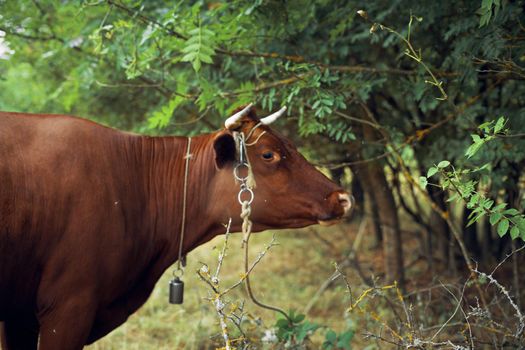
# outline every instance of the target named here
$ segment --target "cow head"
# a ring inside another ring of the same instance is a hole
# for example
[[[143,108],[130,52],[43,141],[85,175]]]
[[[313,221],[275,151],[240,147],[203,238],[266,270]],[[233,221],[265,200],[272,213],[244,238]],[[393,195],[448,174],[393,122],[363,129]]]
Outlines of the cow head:
[[[247,153],[250,162],[256,185],[253,190],[255,194],[251,217],[255,231],[271,228],[297,228],[319,223],[324,224],[336,222],[349,213],[353,205],[353,198],[344,190],[330,180],[307,161],[290,141],[268,126],[285,112],[285,108],[265,118],[259,119],[250,105],[226,120],[225,129],[217,134],[214,140],[215,162],[219,171],[215,187],[223,209],[234,208],[239,211],[223,214],[233,218],[239,215],[241,209],[236,199],[240,184],[234,184],[233,170],[238,160],[238,153],[234,133],[244,133]],[[236,203],[229,203],[232,199]]]

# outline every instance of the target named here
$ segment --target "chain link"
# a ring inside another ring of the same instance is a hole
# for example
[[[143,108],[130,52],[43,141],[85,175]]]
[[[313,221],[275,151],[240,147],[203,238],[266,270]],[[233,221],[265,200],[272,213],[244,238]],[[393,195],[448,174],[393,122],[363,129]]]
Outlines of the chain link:
[[[240,182],[240,189],[238,195],[238,200],[241,206],[241,212],[240,217],[242,221],[243,246],[245,251],[244,257],[245,277],[245,285],[248,295],[253,302],[260,307],[280,313],[287,319],[290,324],[292,323],[290,316],[283,310],[277,307],[265,304],[256,299],[252,291],[250,281],[248,261],[248,247],[249,241],[252,231],[252,221],[250,220],[251,210],[251,204],[254,199],[254,193],[248,184],[248,179],[250,175],[250,166],[246,154],[246,145],[244,135],[240,132],[236,139],[239,152],[239,161],[234,170],[234,176],[236,180]],[[246,167],[247,171],[247,175],[243,177],[239,175],[239,171],[242,167]],[[242,198],[244,193],[248,193],[248,198],[244,199]]]
[[[245,201],[250,206],[254,199],[254,194],[252,190],[246,186],[245,185],[241,185],[241,189],[238,194],[238,202],[242,205],[240,206],[244,205]],[[247,193],[248,194],[248,198],[244,200],[243,201],[242,197],[244,193]]]
[[[249,165],[246,163],[238,163],[234,169],[234,178],[242,183],[246,183],[248,178]],[[243,169],[241,168],[246,168],[246,172],[247,172],[246,176],[241,176],[240,173],[240,169]]]
[[[248,185],[248,179],[250,175],[250,164],[249,164],[245,153],[246,151],[246,145],[243,133],[239,133],[237,137],[239,153],[239,160],[237,164],[234,169],[234,176],[236,180],[240,182],[240,190],[238,194],[238,203],[244,206],[245,201],[249,207],[254,199],[254,194],[252,189]],[[243,176],[241,175],[241,171],[245,171],[246,174]],[[245,197],[243,200],[243,196]]]

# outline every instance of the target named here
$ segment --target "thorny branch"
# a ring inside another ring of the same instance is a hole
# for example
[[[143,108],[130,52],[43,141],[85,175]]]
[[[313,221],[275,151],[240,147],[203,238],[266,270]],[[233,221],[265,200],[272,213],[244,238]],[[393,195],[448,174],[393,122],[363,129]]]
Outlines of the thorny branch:
[[[515,311],[515,315],[519,322],[516,328],[515,337],[518,338],[522,335],[525,328],[525,317],[517,305],[514,301],[507,289],[502,285],[494,278],[492,274],[487,274],[478,270],[476,266],[472,271],[479,275],[480,277],[485,278],[489,281],[489,284],[495,285],[498,289],[506,298],[509,302],[512,307]]]
[[[247,277],[260,262],[271,248],[276,245],[275,236],[273,236],[271,242],[267,244],[264,250],[258,254],[256,258],[251,264],[247,273],[241,275],[240,279],[228,288],[222,290],[220,286],[220,273],[224,263],[224,259],[227,255],[228,241],[230,235],[231,217],[226,227],[226,232],[224,244],[219,254],[217,266],[215,271],[212,275],[208,266],[204,264],[197,272],[200,279],[208,285],[212,292],[208,299],[213,305],[218,316],[221,329],[221,333],[225,346],[226,350],[233,349],[232,343],[236,342],[240,342],[244,344],[248,341],[242,328],[242,323],[245,319],[244,314],[244,302],[233,304],[223,299],[226,295],[245,281]],[[228,327],[227,320],[233,323],[242,336],[234,340],[231,337]],[[229,313],[225,310],[230,303],[231,307]]]

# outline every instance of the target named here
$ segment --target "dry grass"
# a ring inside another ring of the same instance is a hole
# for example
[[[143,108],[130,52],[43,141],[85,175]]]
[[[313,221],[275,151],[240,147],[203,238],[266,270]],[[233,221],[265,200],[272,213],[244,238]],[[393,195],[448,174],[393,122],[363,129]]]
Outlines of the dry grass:
[[[99,349],[214,349],[220,345],[218,320],[212,306],[204,299],[208,294],[207,286],[199,280],[195,271],[205,263],[213,269],[216,265],[219,252],[225,237],[220,236],[190,253],[184,279],[185,285],[185,303],[181,306],[168,304],[167,286],[172,272],[167,271],[157,285],[148,302],[122,326],[95,344],[87,348],[92,350]],[[336,255],[351,245],[355,229],[350,224],[325,228],[315,227],[321,235],[340,247],[341,251],[333,252],[313,234],[311,229],[278,232],[276,236],[280,246],[273,247],[253,273],[252,282],[256,296],[265,302],[277,305],[282,308],[302,311],[319,287],[334,271],[332,263],[336,260]],[[347,293],[342,283],[337,283],[324,293],[312,309],[308,317],[310,321],[329,326],[337,330],[343,329],[348,321],[344,311],[348,305]],[[223,287],[236,282],[243,270],[242,259],[241,234],[231,235],[229,249],[221,274]],[[260,331],[272,327],[277,317],[269,311],[261,309],[247,301],[246,309],[254,319],[261,319]],[[250,248],[252,256],[258,254],[271,239],[272,231],[253,235]],[[231,299],[247,299],[242,287],[232,291]],[[349,275],[351,283],[361,284],[359,277]]]

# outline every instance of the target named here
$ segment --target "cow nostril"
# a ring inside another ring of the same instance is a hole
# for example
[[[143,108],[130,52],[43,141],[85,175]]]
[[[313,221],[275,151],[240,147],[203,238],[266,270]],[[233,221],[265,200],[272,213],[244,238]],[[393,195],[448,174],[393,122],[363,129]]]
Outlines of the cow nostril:
[[[353,197],[346,193],[340,193],[338,196],[339,203],[343,208],[345,212],[345,214],[350,210],[353,205]]]

